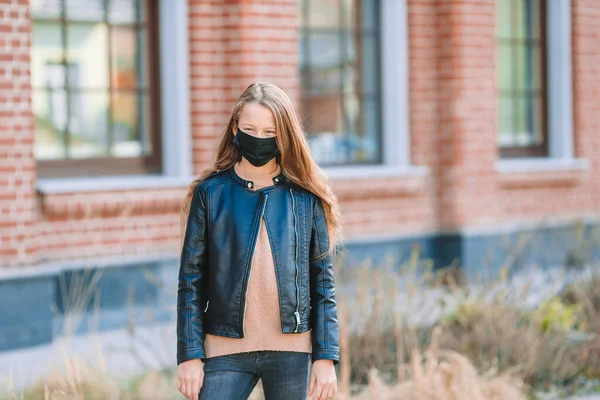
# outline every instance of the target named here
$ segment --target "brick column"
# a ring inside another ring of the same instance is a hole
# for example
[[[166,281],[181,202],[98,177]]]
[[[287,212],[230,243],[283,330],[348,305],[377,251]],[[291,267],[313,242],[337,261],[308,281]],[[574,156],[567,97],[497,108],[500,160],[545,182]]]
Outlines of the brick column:
[[[298,0],[279,0],[251,1],[238,0],[240,13],[239,29],[240,51],[240,87],[245,88],[249,82],[257,79],[266,80],[279,86],[288,94],[296,106],[300,99],[298,39],[298,29],[300,25],[300,6]]]
[[[0,266],[27,264],[35,262],[37,252],[35,243],[36,207],[34,141],[34,123],[31,106],[30,67],[31,27],[29,13],[29,1],[13,1],[0,2]]]
[[[496,179],[494,164],[498,153],[496,142],[497,122],[497,107],[495,57],[495,3],[487,0],[475,0],[467,2],[456,0],[439,0],[437,4],[438,56],[437,60],[438,76],[438,133],[439,137],[438,200],[437,211],[441,229],[451,231],[466,226],[482,225],[491,222],[498,214],[495,210],[497,206],[493,190]]]

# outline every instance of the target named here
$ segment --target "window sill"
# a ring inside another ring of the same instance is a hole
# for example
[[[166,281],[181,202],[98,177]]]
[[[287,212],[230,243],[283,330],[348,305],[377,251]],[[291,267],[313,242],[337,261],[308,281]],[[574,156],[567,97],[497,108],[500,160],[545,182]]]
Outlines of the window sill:
[[[496,169],[500,174],[500,184],[507,188],[514,188],[518,189],[527,188],[552,187],[568,186],[577,185],[585,175],[581,173],[589,170],[589,163],[587,159],[568,159],[548,158],[540,159],[520,158],[522,159],[501,160],[496,162]]]
[[[335,180],[360,179],[394,178],[411,177],[426,177],[429,173],[429,168],[425,166],[401,166],[379,165],[352,165],[354,166],[332,167],[324,167],[323,170],[330,179]]]
[[[193,181],[194,177],[173,177],[161,175],[126,175],[124,176],[111,176],[89,177],[65,178],[46,178],[38,180],[36,186],[38,191],[43,194],[82,193],[80,192],[114,191],[134,189],[152,189],[185,187]]]
[[[540,172],[556,172],[581,171],[589,168],[589,163],[587,159],[575,158],[517,158],[513,159],[500,160],[496,162],[496,171],[503,173],[517,173]]]

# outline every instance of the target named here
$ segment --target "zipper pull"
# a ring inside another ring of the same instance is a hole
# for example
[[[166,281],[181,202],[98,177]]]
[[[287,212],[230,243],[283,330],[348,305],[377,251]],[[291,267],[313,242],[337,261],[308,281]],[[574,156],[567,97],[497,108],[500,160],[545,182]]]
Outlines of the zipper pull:
[[[205,310],[204,311],[205,313],[208,309],[209,305],[209,301],[208,299]]]
[[[300,323],[300,316],[298,311],[296,311],[294,312],[296,319],[296,325],[295,332],[299,331],[298,330],[298,327]]]

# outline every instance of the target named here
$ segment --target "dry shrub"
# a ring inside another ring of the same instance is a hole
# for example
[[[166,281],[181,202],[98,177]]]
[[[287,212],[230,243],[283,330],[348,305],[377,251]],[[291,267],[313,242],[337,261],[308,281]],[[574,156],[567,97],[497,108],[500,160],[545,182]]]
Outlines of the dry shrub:
[[[583,345],[586,356],[586,374],[591,377],[596,379],[600,379],[600,275],[594,271],[590,271],[581,278],[568,287],[563,293],[562,298],[567,304],[579,304],[579,312],[577,317],[579,329],[587,340]]]
[[[567,304],[578,304],[582,306],[579,313],[580,329],[589,332],[600,332],[600,274],[593,270],[589,270],[563,291],[562,298]]]
[[[339,395],[339,399],[372,400],[503,400],[509,399],[514,400],[526,399],[523,383],[517,378],[507,373],[500,375],[488,374],[488,376],[481,376],[467,358],[453,351],[438,351],[435,339],[427,351],[425,358],[417,348],[412,351],[410,364],[401,366],[408,372],[408,379],[393,385],[387,385],[381,377],[378,370],[374,368],[370,370],[368,388],[356,396]]]
[[[568,332],[550,326],[544,330],[541,321],[526,314],[517,308],[498,299],[489,304],[477,306],[477,310],[470,310],[466,316],[444,326],[440,339],[440,346],[453,350],[465,355],[483,370],[495,368],[501,371],[516,370],[525,381],[532,384],[541,384],[571,381],[583,372],[584,366],[581,359],[581,349],[578,345],[569,343]]]
[[[40,378],[36,384],[26,390],[20,395],[14,394],[8,398],[21,399],[65,400],[110,399],[118,399],[122,398],[122,391],[118,384],[112,379],[101,372],[78,359],[74,357],[65,357],[65,362],[62,368],[57,368]]]
[[[342,358],[348,365],[342,370],[344,385],[349,386],[350,381],[356,384],[365,384],[369,381],[370,369],[375,368],[385,374],[398,374],[398,365],[408,361],[408,355],[404,353],[404,347],[426,346],[429,340],[427,335],[422,335],[417,332],[416,324],[408,323],[401,320],[410,308],[419,306],[420,299],[416,300],[418,289],[430,276],[420,271],[427,271],[430,267],[427,262],[418,258],[418,252],[414,251],[407,263],[397,270],[395,260],[389,255],[381,266],[374,267],[371,259],[366,260],[363,264],[350,270],[340,270],[340,284],[336,287],[340,301],[340,335],[346,349]],[[398,329],[407,326],[405,334],[399,334]],[[398,309],[400,304],[407,309]]]
[[[137,399],[176,399],[182,397],[182,396],[177,389],[177,378],[175,374],[168,374],[158,371],[152,371],[145,375],[136,383],[135,387],[131,388],[128,392],[134,395],[130,398]]]
[[[73,355],[69,354],[64,357],[64,363],[57,362],[56,368],[44,375],[33,385],[22,391],[15,391],[9,382],[9,391],[8,400],[27,400],[31,399],[50,400],[115,400],[138,399],[159,399],[178,398],[177,386],[175,376],[157,371],[151,371],[144,375],[136,378],[130,378],[120,383],[116,378],[105,373],[101,369],[84,362]],[[4,399],[1,394],[0,399]]]
[[[372,382],[372,369],[386,377],[397,376],[396,381],[403,382],[406,374],[399,366],[409,361],[410,349],[427,347],[434,327],[441,328],[439,343],[441,348],[463,355],[480,371],[497,371],[501,373],[515,373],[530,387],[541,389],[551,385],[571,385],[585,375],[596,377],[600,376],[600,304],[600,278],[595,274],[595,282],[585,285],[577,284],[578,301],[586,306],[571,307],[565,302],[543,302],[533,310],[524,309],[523,301],[540,296],[531,292],[533,281],[522,287],[510,285],[506,278],[483,285],[462,288],[445,278],[443,286],[431,285],[431,275],[414,273],[417,262],[413,260],[401,269],[410,271],[408,275],[385,265],[375,268],[368,264],[365,268],[354,269],[351,278],[355,284],[352,290],[340,288],[340,304],[344,304],[340,317],[340,333],[345,344],[341,356],[345,360],[341,373],[343,390],[349,392],[353,385],[363,385]],[[588,336],[577,338],[572,329],[586,319]],[[581,290],[588,287],[583,300]],[[453,359],[446,359],[446,363],[457,362]],[[438,310],[430,305],[437,302]],[[573,310],[579,310],[576,319]]]

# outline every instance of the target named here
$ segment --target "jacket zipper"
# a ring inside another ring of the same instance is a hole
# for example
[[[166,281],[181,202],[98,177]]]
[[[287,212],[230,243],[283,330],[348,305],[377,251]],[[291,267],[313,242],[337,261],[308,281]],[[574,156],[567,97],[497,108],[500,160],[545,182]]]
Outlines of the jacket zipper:
[[[292,207],[294,218],[295,247],[295,268],[296,276],[295,274],[296,296],[296,310],[294,313],[296,320],[296,326],[294,332],[297,333],[300,322],[299,307],[299,297],[298,274],[298,245],[297,222],[296,210],[295,204],[295,200],[292,188],[289,188],[292,199]]]
[[[208,309],[209,305],[209,301],[208,299],[205,310],[204,309],[205,314]]]
[[[252,259],[256,249],[260,232],[262,221],[268,198],[268,194],[264,194],[264,200],[263,204],[259,218],[258,227],[255,241],[251,256],[250,257],[250,262],[249,269],[248,278],[246,282],[246,287],[244,295],[244,310],[242,318],[242,329],[245,337],[245,331],[244,320],[246,309],[247,300],[246,296],[248,284],[252,270],[251,266],[252,262]]]

